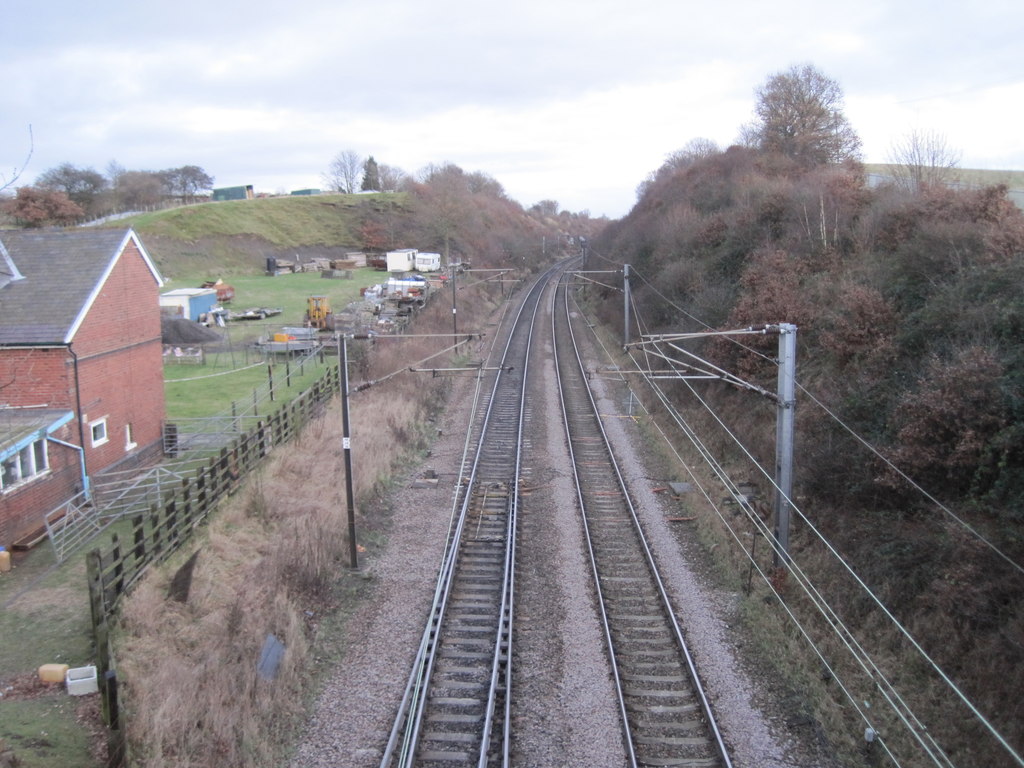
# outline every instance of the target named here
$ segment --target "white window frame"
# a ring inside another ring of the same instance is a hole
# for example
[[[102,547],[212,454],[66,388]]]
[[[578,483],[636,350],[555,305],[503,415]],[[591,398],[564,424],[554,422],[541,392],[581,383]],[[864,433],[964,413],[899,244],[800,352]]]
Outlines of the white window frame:
[[[103,417],[89,423],[90,436],[91,440],[91,447],[97,447],[103,445],[109,442],[109,434],[107,426],[107,417]],[[102,431],[102,436],[97,439],[97,430],[99,427]]]
[[[49,472],[47,439],[43,437],[28,444],[2,462],[2,471],[0,471],[0,491],[6,492],[23,485]],[[5,479],[9,474],[12,479]]]
[[[137,447],[138,443],[134,441],[132,433],[132,424],[128,422],[125,426],[125,451],[127,452],[132,450]]]

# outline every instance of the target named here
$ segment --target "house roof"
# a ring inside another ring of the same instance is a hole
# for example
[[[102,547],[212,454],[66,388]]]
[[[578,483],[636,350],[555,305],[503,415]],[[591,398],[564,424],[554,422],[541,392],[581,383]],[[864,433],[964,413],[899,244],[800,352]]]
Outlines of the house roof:
[[[136,244],[157,284],[162,285],[163,281],[137,235],[130,229],[77,229],[65,231],[0,230],[0,345],[41,345],[69,343],[129,242]],[[4,280],[8,263],[16,275]]]
[[[56,409],[32,408],[0,408],[0,460],[5,460],[26,446],[52,432],[72,420],[74,415],[72,411]]]

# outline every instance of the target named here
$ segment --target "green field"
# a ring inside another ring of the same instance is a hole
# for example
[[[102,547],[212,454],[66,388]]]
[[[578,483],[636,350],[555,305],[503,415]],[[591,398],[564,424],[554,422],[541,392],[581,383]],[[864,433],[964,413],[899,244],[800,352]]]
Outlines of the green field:
[[[354,270],[353,279],[324,279],[317,273],[302,273],[273,276],[240,276],[231,278],[230,283],[235,289],[235,298],[228,306],[237,312],[253,306],[281,308],[282,313],[264,320],[229,321],[226,328],[218,329],[225,339],[223,343],[209,345],[202,365],[176,363],[173,357],[164,365],[167,418],[171,421],[229,413],[234,402],[240,411],[252,403],[252,391],[273,380],[278,401],[290,399],[307,387],[322,374],[326,365],[337,364],[330,356],[323,364],[311,363],[300,366],[296,362],[283,359],[268,360],[266,364],[259,365],[262,356],[255,346],[256,339],[270,337],[284,328],[303,325],[309,296],[326,296],[334,312],[360,299],[360,289],[381,281],[386,274],[367,268]],[[176,280],[165,288],[199,286],[208,276],[196,276],[190,279]]]
[[[131,226],[145,238],[151,235],[186,241],[222,236],[241,236],[258,239],[279,247],[295,247],[311,245],[344,245],[358,243],[356,223],[362,209],[398,204],[404,199],[401,195],[380,193],[365,195],[326,195],[265,198],[200,204],[139,215],[113,222],[111,226]]]

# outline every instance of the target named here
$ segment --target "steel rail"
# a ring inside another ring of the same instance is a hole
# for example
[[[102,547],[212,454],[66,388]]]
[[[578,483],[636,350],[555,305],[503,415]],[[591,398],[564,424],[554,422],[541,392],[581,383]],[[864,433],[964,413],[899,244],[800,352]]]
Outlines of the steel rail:
[[[509,765],[512,631],[514,595],[515,538],[527,364],[537,309],[547,274],[536,280],[518,309],[498,365],[490,367],[495,373],[488,400],[476,422],[476,448],[468,468],[464,467],[456,500],[459,512],[447,542],[430,612],[397,716],[384,751],[381,766],[442,765],[476,760],[478,766]],[[502,724],[494,727],[499,711]],[[493,575],[500,569],[500,583]],[[425,730],[429,722],[435,730]]]
[[[731,768],[731,761],[670,600],[614,454],[586,376],[572,323],[566,281],[562,279],[552,300],[555,306],[561,294],[565,312],[553,306],[552,328],[559,393],[581,516],[622,721],[627,757],[631,766],[674,766]]]

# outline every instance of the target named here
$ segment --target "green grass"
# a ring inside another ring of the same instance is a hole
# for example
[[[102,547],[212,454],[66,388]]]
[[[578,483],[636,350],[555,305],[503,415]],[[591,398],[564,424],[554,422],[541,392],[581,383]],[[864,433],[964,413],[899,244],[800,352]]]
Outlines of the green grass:
[[[44,663],[67,663],[72,666],[80,666],[90,658],[91,632],[88,614],[88,595],[83,557],[79,557],[57,568],[50,544],[43,544],[26,555],[16,554],[14,570],[0,578],[0,638],[0,678],[35,670]],[[31,591],[21,593],[30,584]]]
[[[238,275],[224,280],[235,288],[235,298],[228,306],[238,311],[257,306],[277,307],[283,310],[282,314],[271,319],[273,324],[295,326],[301,326],[305,317],[308,297],[315,295],[327,296],[334,311],[340,310],[348,303],[359,299],[361,288],[386,280],[388,274],[368,268],[353,270],[353,279],[324,279],[317,273],[282,274],[275,277],[263,275]],[[164,290],[199,286],[206,280],[215,280],[220,276],[216,274],[188,274],[171,280]],[[241,329],[252,321],[238,321],[231,325],[237,329]]]
[[[315,245],[332,245],[358,242],[359,209],[365,205],[379,205],[394,201],[402,204],[402,195],[380,193],[371,195],[330,195],[281,197],[202,204],[143,214],[119,220],[111,225],[133,227],[141,234],[144,242],[148,234],[189,241],[205,237],[241,235],[260,238],[275,246],[288,247]]]
[[[99,764],[90,756],[90,738],[88,732],[79,727],[76,721],[77,710],[85,702],[66,694],[61,686],[35,699],[6,702],[0,698],[0,736],[5,739],[19,761],[20,768],[49,768],[53,766],[64,768],[94,768]]]
[[[1024,171],[1016,170],[992,170],[956,168],[950,171],[950,175],[966,184],[980,186],[1003,184],[1013,190],[1024,190]],[[890,164],[873,163],[875,164],[865,164],[865,169],[870,173],[883,174],[889,174],[894,166]]]
[[[84,557],[78,556],[60,566],[56,565],[51,547],[44,543],[27,554],[16,553],[15,569],[0,576],[0,676],[2,682],[35,675],[42,664],[65,663],[74,668],[92,663],[92,645]],[[24,768],[59,765],[71,768],[93,768],[97,763],[90,757],[88,733],[75,721],[78,707],[86,703],[84,699],[69,696],[61,685],[36,698],[26,699],[0,697],[0,738],[5,738]]]
[[[352,280],[322,279],[318,273],[300,273],[275,276],[242,276],[229,280],[237,294],[231,305],[237,310],[258,306],[282,308],[282,314],[263,321],[233,321],[224,329],[230,342],[219,350],[208,352],[204,365],[189,365],[170,362],[164,366],[167,415],[168,420],[201,417],[231,412],[233,402],[241,412],[251,404],[253,391],[268,384],[271,375],[266,364],[252,367],[261,358],[252,345],[259,336],[269,336],[285,327],[303,325],[309,296],[318,295],[327,296],[332,310],[339,311],[360,298],[360,288],[382,281],[387,275],[368,268],[355,270]],[[336,358],[327,357],[325,363],[300,366],[294,361],[272,360],[271,364],[277,402],[287,401],[305,389],[321,376],[328,365],[336,365]],[[199,285],[208,278],[196,275],[174,283],[189,286]]]
[[[301,366],[295,361],[282,361],[265,365],[236,369],[220,366],[189,366],[165,365],[165,395],[168,421],[231,413],[233,402],[239,414],[253,405],[252,391],[266,387],[273,378],[275,397],[274,403],[262,403],[259,408],[268,412],[295,397],[323,375],[328,366],[337,365],[337,357],[325,356],[325,362],[310,361]]]

